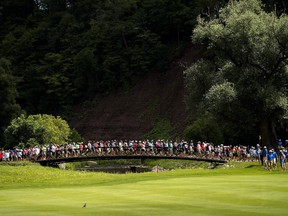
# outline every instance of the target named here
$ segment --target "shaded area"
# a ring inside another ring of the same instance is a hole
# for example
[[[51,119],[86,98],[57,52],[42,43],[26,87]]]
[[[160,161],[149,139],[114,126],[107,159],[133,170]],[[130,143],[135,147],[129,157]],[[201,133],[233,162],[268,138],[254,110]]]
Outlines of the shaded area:
[[[81,157],[61,158],[45,160],[36,160],[34,161],[39,163],[43,166],[52,166],[55,164],[66,162],[86,161],[91,160],[99,160],[118,159],[142,159],[140,160],[149,159],[170,159],[185,160],[189,160],[202,161],[214,163],[227,163],[227,161],[226,160],[214,159],[205,158],[191,157],[171,156],[166,156],[146,155],[109,155],[105,156],[89,156]]]
[[[141,166],[132,165],[128,166],[91,166],[93,167],[89,166],[81,167],[75,170],[80,171],[98,172],[116,173],[120,174],[131,173],[131,172],[134,173],[148,172],[152,171],[152,168],[148,166]]]
[[[185,93],[183,71],[185,67],[197,60],[200,52],[199,47],[194,47],[187,48],[181,57],[171,62],[167,65],[168,69],[166,73],[159,73],[151,72],[134,87],[127,92],[119,92],[106,96],[95,98],[93,103],[88,106],[80,105],[73,110],[75,114],[71,119],[69,124],[78,130],[83,137],[93,140],[108,139],[138,139],[150,131],[159,119],[167,119],[174,128],[171,135],[177,136],[181,135],[186,126],[187,116],[188,115],[184,101],[184,97]]]

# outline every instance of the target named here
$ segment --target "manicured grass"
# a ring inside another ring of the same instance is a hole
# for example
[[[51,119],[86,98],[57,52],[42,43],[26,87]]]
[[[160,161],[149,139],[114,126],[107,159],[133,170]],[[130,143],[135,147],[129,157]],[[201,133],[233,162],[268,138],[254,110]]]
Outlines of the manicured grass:
[[[88,173],[83,172],[67,171],[27,164],[23,166],[14,166],[0,165],[0,171],[0,205],[1,209],[0,215],[100,215],[138,215],[163,215],[167,216],[190,215],[281,215],[287,215],[288,209],[288,174],[279,171],[268,172],[256,163],[233,163],[231,168],[210,170],[204,169],[186,169],[170,171],[159,173],[123,174]],[[86,208],[81,207],[87,202]]]

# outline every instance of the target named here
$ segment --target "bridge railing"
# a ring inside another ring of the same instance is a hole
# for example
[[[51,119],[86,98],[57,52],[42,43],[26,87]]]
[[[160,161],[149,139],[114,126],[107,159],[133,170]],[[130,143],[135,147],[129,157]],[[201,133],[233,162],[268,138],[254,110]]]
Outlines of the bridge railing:
[[[168,158],[183,158],[206,159],[210,159],[222,161],[226,160],[227,158],[218,152],[210,151],[204,151],[202,152],[185,150],[181,149],[171,148],[159,148],[161,147],[155,148],[131,148],[123,149],[115,147],[116,148],[94,148],[72,149],[60,149],[53,151],[45,151],[47,152],[42,151],[37,155],[33,156],[33,160],[39,161],[44,160],[50,160],[70,158],[97,157],[103,157],[112,156],[110,157],[117,156],[126,157],[133,156],[139,157],[147,156],[151,157],[155,156],[155,158],[159,157]]]

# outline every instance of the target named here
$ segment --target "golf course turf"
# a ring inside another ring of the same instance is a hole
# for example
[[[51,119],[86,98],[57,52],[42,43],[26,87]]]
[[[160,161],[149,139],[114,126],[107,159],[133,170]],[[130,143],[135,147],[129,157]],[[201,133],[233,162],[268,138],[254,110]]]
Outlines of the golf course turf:
[[[180,169],[156,173],[112,174],[70,171],[40,166],[32,163],[25,163],[21,166],[2,162],[0,166],[0,205],[1,209],[0,215],[27,215],[31,216],[50,215],[111,215],[124,216],[135,215],[139,216],[146,215],[163,215],[167,216],[190,215],[271,215],[288,215],[288,174],[280,171],[279,167],[271,172],[265,170],[257,162],[235,162],[216,169]],[[82,206],[86,203],[86,207]]]

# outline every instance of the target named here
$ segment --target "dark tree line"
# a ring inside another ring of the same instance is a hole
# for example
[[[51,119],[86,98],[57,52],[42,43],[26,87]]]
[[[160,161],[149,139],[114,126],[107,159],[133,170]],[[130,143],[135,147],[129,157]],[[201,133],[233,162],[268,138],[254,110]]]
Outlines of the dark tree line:
[[[19,94],[18,102],[24,110],[30,113],[54,112],[60,109],[66,109],[77,100],[88,99],[99,93],[109,93],[122,87],[128,87],[134,84],[144,74],[156,65],[160,68],[165,65],[163,53],[170,43],[188,41],[191,33],[193,17],[192,7],[184,1],[151,1],[125,0],[103,1],[85,0],[81,1],[51,0],[21,0],[17,1],[3,0],[0,3],[0,26],[1,30],[0,37],[0,56],[10,61],[13,68],[13,75],[18,78],[17,87]]]
[[[133,86],[144,75],[152,69],[156,71],[165,70],[168,58],[171,58],[185,46],[190,43],[192,30],[196,23],[196,19],[199,14],[209,19],[218,15],[220,8],[226,4],[229,0],[197,0],[193,1],[187,0],[111,0],[107,1],[97,0],[0,0],[0,56],[2,67],[0,64],[0,76],[5,76],[6,84],[0,87],[10,89],[8,94],[1,90],[1,107],[5,103],[9,104],[5,110],[5,113],[1,113],[1,120],[5,116],[6,120],[1,121],[1,131],[13,117],[19,115],[21,109],[28,114],[49,113],[60,113],[67,112],[73,104],[91,99],[98,94],[106,94]],[[276,8],[279,13],[286,12],[285,1],[266,1],[268,10],[275,10],[274,4],[278,4]],[[7,75],[7,65],[9,65],[9,75]]]

